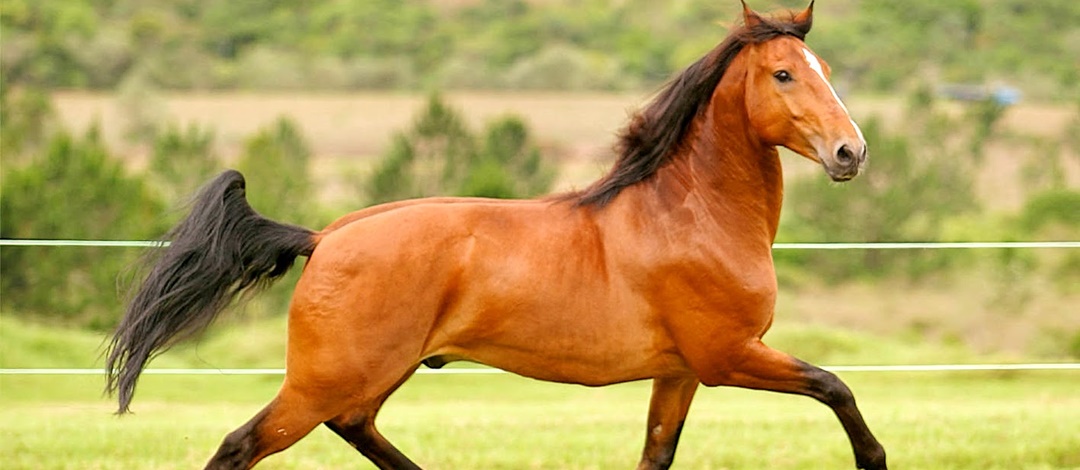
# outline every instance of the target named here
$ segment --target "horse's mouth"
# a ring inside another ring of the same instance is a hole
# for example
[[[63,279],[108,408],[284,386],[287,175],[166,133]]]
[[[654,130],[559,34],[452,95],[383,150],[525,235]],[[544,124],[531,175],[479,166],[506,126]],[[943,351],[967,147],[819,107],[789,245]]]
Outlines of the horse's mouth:
[[[833,182],[846,182],[856,177],[860,171],[860,165],[840,166],[841,167],[831,166],[823,161],[822,164],[826,172]]]
[[[846,182],[852,180],[858,174],[858,170],[855,170],[849,173],[839,174],[835,174],[831,172],[828,172],[831,179],[835,182]]]

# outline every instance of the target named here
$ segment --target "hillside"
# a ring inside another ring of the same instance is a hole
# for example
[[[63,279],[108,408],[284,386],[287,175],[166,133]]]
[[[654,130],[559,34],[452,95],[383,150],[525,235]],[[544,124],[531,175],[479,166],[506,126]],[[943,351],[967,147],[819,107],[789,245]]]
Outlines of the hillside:
[[[717,43],[740,10],[738,1],[692,0],[657,2],[650,0],[520,0],[454,1],[344,0],[311,4],[302,0],[264,0],[257,2],[221,2],[210,0],[82,0],[59,2],[8,0],[0,16],[4,31],[2,71],[6,83],[56,88],[111,89],[140,86],[179,90],[539,89],[578,90],[639,90],[652,88]],[[1080,5],[1070,0],[968,0],[958,1],[914,0],[902,2],[834,0],[819,3],[810,45],[832,62],[842,89],[861,92],[901,91],[919,83],[1009,84],[1038,99],[1075,97],[1080,70],[1062,57],[1080,57]],[[756,9],[803,8],[807,2],[800,0],[751,1]]]
[[[282,115],[294,118],[309,139],[316,160],[313,169],[328,201],[348,201],[356,184],[386,150],[396,132],[406,127],[424,102],[424,94],[413,93],[171,93],[159,95],[155,111],[164,120],[187,124],[192,123],[215,130],[215,144],[221,156],[237,155],[246,138]],[[522,92],[490,92],[460,91],[447,94],[449,102],[462,112],[470,123],[477,126],[508,113],[523,116],[538,141],[548,149],[547,156],[557,161],[561,172],[555,190],[583,187],[603,173],[610,163],[613,140],[631,113],[650,98],[646,93]],[[1064,140],[1080,120],[1077,108],[1067,105],[1024,103],[1007,109],[997,128],[999,134],[1018,136],[993,142],[986,150],[986,158],[978,179],[980,198],[990,210],[1016,210],[1024,199],[1023,180],[1017,177],[1025,161],[1033,157],[1027,139]],[[118,95],[66,91],[53,96],[59,120],[67,127],[79,131],[98,121],[107,144],[127,156],[135,168],[142,168],[144,146],[130,143],[124,136],[130,118]],[[893,127],[903,127],[905,102],[903,98],[859,95],[847,99],[853,115],[860,121],[876,115]],[[1074,154],[1062,158],[1069,184],[1080,187],[1080,159]],[[785,160],[787,176],[795,177],[814,172],[816,168],[792,157]],[[968,105],[961,103],[944,103],[951,114],[962,115]]]

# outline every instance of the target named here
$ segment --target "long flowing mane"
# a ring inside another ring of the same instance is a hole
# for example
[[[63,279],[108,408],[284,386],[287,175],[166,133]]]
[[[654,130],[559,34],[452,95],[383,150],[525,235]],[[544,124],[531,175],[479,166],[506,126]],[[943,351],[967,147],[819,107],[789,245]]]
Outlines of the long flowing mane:
[[[790,35],[803,41],[811,26],[811,21],[797,22],[794,13],[788,17],[765,18],[751,26],[738,26],[716,47],[667,83],[647,107],[635,114],[619,136],[616,146],[618,157],[612,169],[603,177],[585,189],[565,195],[565,199],[574,201],[576,206],[603,207],[625,188],[648,179],[680,149],[696,118],[705,111],[714,91],[734,58],[746,45],[763,42],[782,35]]]

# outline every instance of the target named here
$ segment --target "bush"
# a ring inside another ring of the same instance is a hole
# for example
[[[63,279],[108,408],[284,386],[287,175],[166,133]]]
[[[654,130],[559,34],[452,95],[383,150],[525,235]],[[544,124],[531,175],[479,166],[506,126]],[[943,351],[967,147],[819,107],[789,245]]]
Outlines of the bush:
[[[438,95],[433,95],[411,129],[397,134],[389,150],[377,167],[368,184],[370,199],[375,203],[410,198],[443,195],[456,195],[503,198],[515,198],[532,196],[546,192],[554,178],[554,171],[544,163],[538,148],[530,142],[527,126],[520,118],[506,117],[489,125],[482,140],[473,136],[460,114],[445,104]]]
[[[172,202],[179,201],[191,195],[220,169],[220,162],[213,150],[214,130],[193,124],[183,128],[174,123],[169,123],[154,140],[150,161],[150,171],[156,188],[166,201]]]
[[[616,88],[619,69],[615,62],[602,56],[592,55],[568,45],[556,45],[545,48],[534,55],[523,58],[515,63],[505,74],[506,87],[513,89],[545,89],[568,90],[605,89]]]
[[[121,163],[106,151],[95,129],[80,139],[61,132],[52,137],[43,155],[26,166],[5,172],[0,198],[0,238],[83,239],[138,239],[155,238],[164,231],[164,223],[157,218],[163,207],[143,180],[126,174]],[[123,251],[112,248],[51,247],[5,247],[0,254],[4,275],[0,277],[0,287],[3,291],[0,303],[6,311],[29,314],[74,325],[105,328],[114,324],[121,311],[121,296],[117,295],[117,276],[136,258],[136,250]]]
[[[238,170],[244,174],[248,183],[247,198],[254,209],[270,218],[306,226],[313,226],[321,222],[315,205],[313,185],[311,181],[309,166],[312,152],[298,125],[289,118],[280,117],[272,124],[261,129],[246,141],[244,151],[238,163]]]
[[[793,182],[785,193],[786,211],[781,232],[786,240],[806,242],[919,242],[941,240],[945,221],[976,208],[973,178],[961,160],[954,158],[922,159],[917,155],[930,154],[941,157],[913,144],[905,135],[886,132],[878,120],[864,122],[862,128],[870,149],[870,167],[863,176],[839,187],[819,174]],[[861,276],[877,276],[900,272],[916,277],[949,261],[949,253],[864,250],[838,256],[834,253],[810,252],[785,252],[777,256],[778,262],[805,266],[831,279]]]
[[[10,83],[0,75],[0,156],[6,166],[19,161],[24,152],[39,150],[51,129],[56,123],[51,101],[45,91],[32,87],[21,87],[13,90]]]
[[[1035,236],[1044,231],[1055,231],[1056,227],[1060,232],[1076,234],[1080,227],[1080,191],[1065,189],[1054,189],[1037,194],[1027,200],[1019,218],[1018,223],[1021,229],[1031,236]]]

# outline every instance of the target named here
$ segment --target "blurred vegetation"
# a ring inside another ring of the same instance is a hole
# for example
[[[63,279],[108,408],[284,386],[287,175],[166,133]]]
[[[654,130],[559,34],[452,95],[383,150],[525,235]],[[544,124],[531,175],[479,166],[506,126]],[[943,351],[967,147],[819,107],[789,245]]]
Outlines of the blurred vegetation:
[[[815,240],[821,242],[916,242],[947,239],[946,222],[979,211],[974,182],[981,153],[969,153],[970,146],[981,146],[992,136],[985,131],[987,121],[977,112],[955,119],[940,110],[931,92],[923,88],[911,96],[906,114],[901,120],[906,125],[900,131],[887,131],[878,117],[866,120],[860,125],[872,153],[870,165],[858,184],[836,185],[823,178],[804,178],[786,189],[786,205],[780,238],[785,241]],[[839,258],[833,253],[817,251],[786,252],[778,255],[778,261],[813,267],[821,275],[833,278],[906,274],[916,278],[927,271],[942,267],[957,252],[863,250]],[[993,104],[975,103],[973,109],[998,106]]]
[[[68,1],[6,0],[0,16],[4,37],[1,47],[4,80],[65,88],[110,89],[137,78],[164,89],[369,89],[524,88],[605,90],[651,88],[713,46],[724,33],[722,25],[738,17],[737,1],[689,0],[658,2],[650,0],[480,0],[476,1],[396,0],[337,0],[313,3],[301,0],[216,1],[210,0],[80,0]],[[891,91],[920,82],[982,83],[1008,80],[1031,96],[1056,97],[1075,95],[1080,81],[1080,66],[1065,57],[1080,57],[1080,4],[1071,0],[1006,0],[908,1],[834,0],[820,4],[810,45],[831,61],[843,88],[867,91]],[[761,10],[805,7],[806,0],[772,0],[751,5]]]
[[[62,131],[52,136],[43,151],[27,165],[12,169],[5,166],[0,194],[0,238],[107,239],[150,239],[158,237],[167,227],[162,222],[163,205],[142,178],[128,175],[124,165],[102,145],[96,131],[92,130],[81,138]],[[29,312],[44,318],[101,328],[112,325],[117,317],[117,276],[134,260],[132,251],[101,247],[76,248],[54,247],[34,248],[8,247],[0,251],[0,262],[2,266],[0,307],[7,311]]]
[[[982,210],[975,189],[986,144],[1012,137],[992,131],[1005,109],[990,99],[969,104],[966,113],[949,113],[925,86],[911,94],[900,129],[886,130],[879,118],[866,119],[861,126],[872,154],[868,169],[855,184],[836,185],[823,178],[802,178],[787,187],[779,242],[873,242],[1075,240],[1080,236],[1080,190],[1067,184],[1062,171],[1067,152],[1051,138],[1024,137],[1036,153],[1027,172],[1017,175],[1031,191],[1017,214],[1003,216]],[[778,251],[776,261],[794,285],[811,276],[837,280],[899,276],[912,280],[927,279],[931,274],[984,267],[994,271],[1031,275],[1039,263],[1048,268],[1061,293],[1075,290],[1066,286],[1080,285],[1080,255],[1069,249],[1041,259],[1034,253],[1003,250],[996,255],[978,254],[964,250],[861,250],[840,256],[826,251]]]
[[[0,107],[16,118],[0,120],[0,133],[20,137],[5,141],[0,192],[0,238],[119,240],[156,239],[181,218],[184,199],[225,165],[213,148],[214,130],[192,125],[185,128],[171,122],[147,127],[131,140],[148,141],[149,165],[144,171],[133,170],[130,162],[106,149],[95,126],[78,138],[55,124],[47,96],[30,93],[13,96],[4,94]],[[556,173],[530,138],[526,123],[515,115],[491,122],[481,135],[473,135],[459,113],[434,94],[410,130],[402,131],[366,187],[370,197],[359,205],[404,198],[444,194],[504,198],[533,196],[547,192]],[[110,328],[118,320],[127,290],[138,276],[138,250],[103,247],[11,247],[0,249],[2,267],[0,309],[42,321],[102,329]],[[247,199],[257,211],[276,220],[311,227],[321,227],[340,214],[356,207],[324,208],[316,196],[310,170],[312,153],[300,126],[288,117],[281,117],[249,136],[234,163],[248,181]],[[300,270],[294,270],[248,309],[254,317],[283,313]]]
[[[519,117],[508,116],[489,124],[481,137],[474,136],[467,127],[461,114],[450,107],[437,95],[431,95],[425,108],[410,129],[394,136],[393,142],[373,174],[368,185],[371,202],[378,203],[410,198],[444,195],[454,195],[499,198],[524,198],[543,194],[548,191],[555,175],[555,170],[542,160],[539,148],[530,142],[526,125]]]

